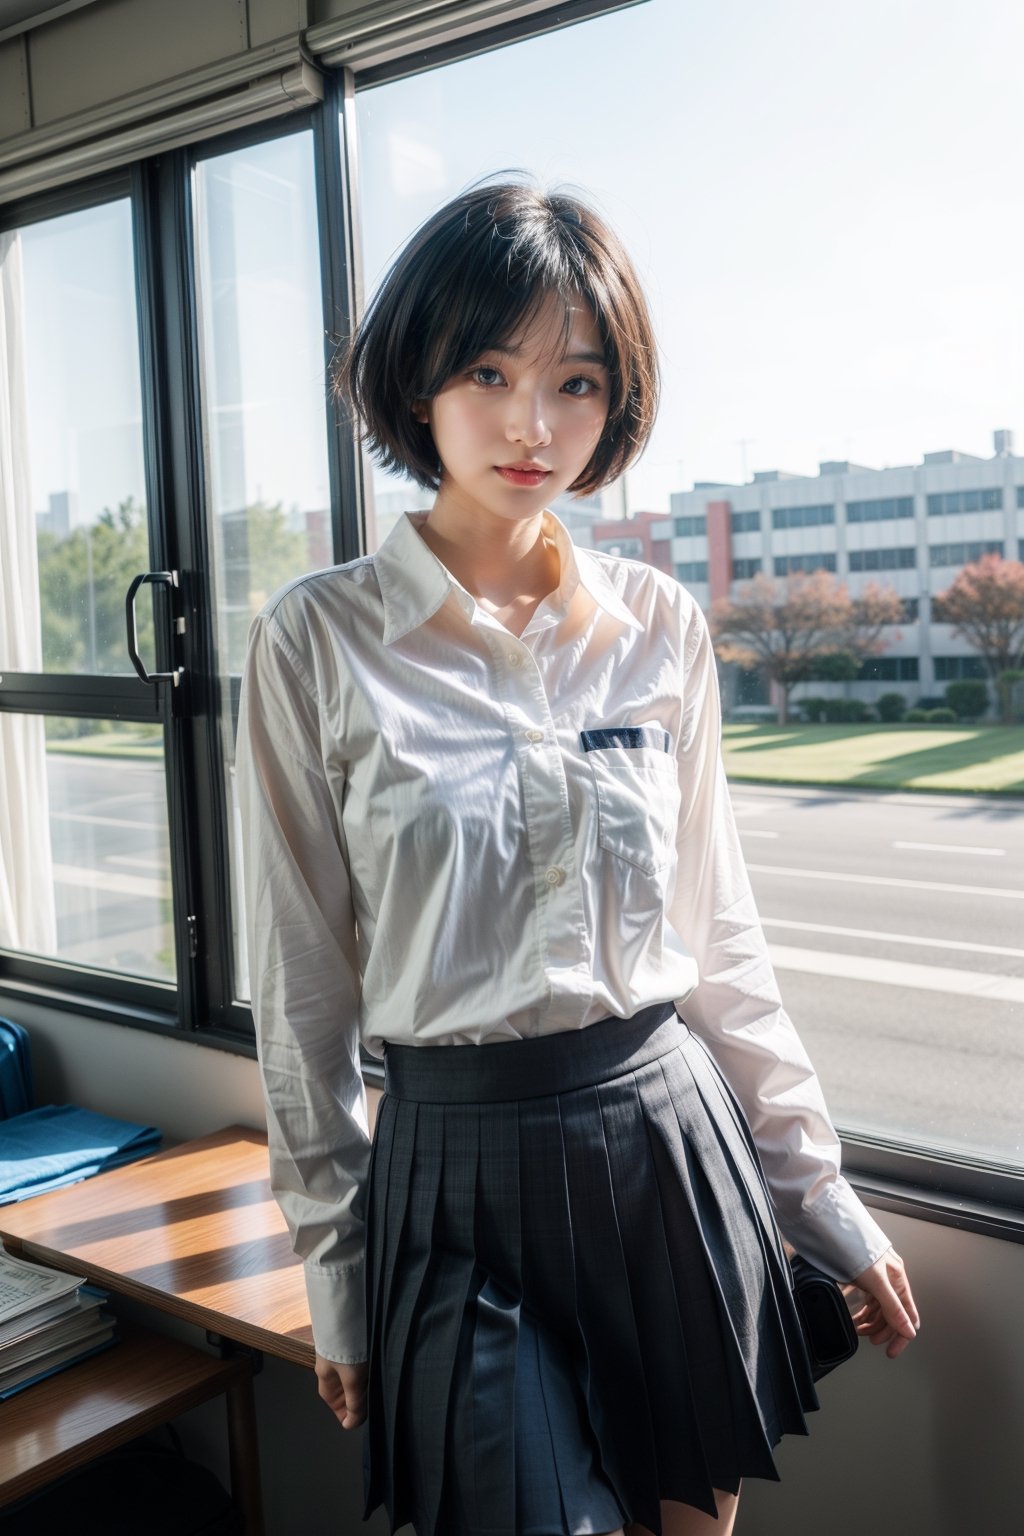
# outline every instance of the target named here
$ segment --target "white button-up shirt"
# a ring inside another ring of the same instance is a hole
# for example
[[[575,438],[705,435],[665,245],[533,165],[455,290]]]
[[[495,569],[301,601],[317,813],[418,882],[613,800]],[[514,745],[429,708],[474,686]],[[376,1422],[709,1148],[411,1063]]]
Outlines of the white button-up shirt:
[[[464,1047],[572,1030],[669,1000],[709,1049],[747,1113],[785,1237],[838,1279],[850,1279],[884,1252],[889,1243],[839,1171],[840,1148],[813,1069],[780,1001],[735,827],[720,757],[720,712],[714,659],[703,614],[681,585],[646,564],[574,547],[564,526],[549,512],[544,524],[560,555],[561,580],[517,638],[479,606],[419,537],[422,514],[403,515],[376,554],[304,577],[274,596],[253,624],[242,692],[237,751],[252,995],[267,1108],[273,1186],[303,1260],[318,1352],[341,1363],[364,1359],[363,1206],[369,1144],[358,1044],[379,1057],[385,1041]]]

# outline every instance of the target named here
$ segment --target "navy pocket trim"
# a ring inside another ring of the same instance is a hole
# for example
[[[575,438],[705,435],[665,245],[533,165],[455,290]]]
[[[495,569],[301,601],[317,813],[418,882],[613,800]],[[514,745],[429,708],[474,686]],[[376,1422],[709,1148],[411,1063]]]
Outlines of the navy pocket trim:
[[[584,752],[616,747],[631,749],[650,747],[669,752],[671,748],[669,732],[660,729],[637,727],[622,727],[580,731],[580,739]]]

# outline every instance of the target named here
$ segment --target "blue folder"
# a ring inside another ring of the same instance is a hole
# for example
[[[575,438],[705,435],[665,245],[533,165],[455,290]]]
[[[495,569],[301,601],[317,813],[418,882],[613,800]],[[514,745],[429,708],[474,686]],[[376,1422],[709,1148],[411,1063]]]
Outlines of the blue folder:
[[[0,1204],[12,1203],[52,1189],[68,1185],[150,1154],[160,1144],[161,1134],[156,1128],[115,1119],[74,1105],[50,1106],[34,1109],[0,1122]]]

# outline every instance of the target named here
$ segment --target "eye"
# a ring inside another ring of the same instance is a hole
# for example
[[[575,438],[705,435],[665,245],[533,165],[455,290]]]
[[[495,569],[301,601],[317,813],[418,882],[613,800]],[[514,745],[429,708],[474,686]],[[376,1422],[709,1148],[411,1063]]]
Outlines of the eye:
[[[471,369],[468,376],[474,382],[486,387],[493,387],[503,382],[502,376],[499,370],[493,366],[479,365]]]
[[[600,383],[595,379],[587,376],[577,375],[567,380],[562,386],[563,392],[577,398],[583,398],[600,390]]]

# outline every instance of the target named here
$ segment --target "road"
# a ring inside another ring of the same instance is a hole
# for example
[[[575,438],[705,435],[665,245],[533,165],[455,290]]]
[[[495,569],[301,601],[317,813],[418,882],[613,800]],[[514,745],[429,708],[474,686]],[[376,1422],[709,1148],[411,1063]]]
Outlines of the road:
[[[733,786],[733,801],[759,907],[786,1004],[817,1066],[834,1117],[845,1127],[881,1130],[912,1142],[952,1146],[1024,1165],[1024,806],[975,798],[861,794],[805,789]]]

